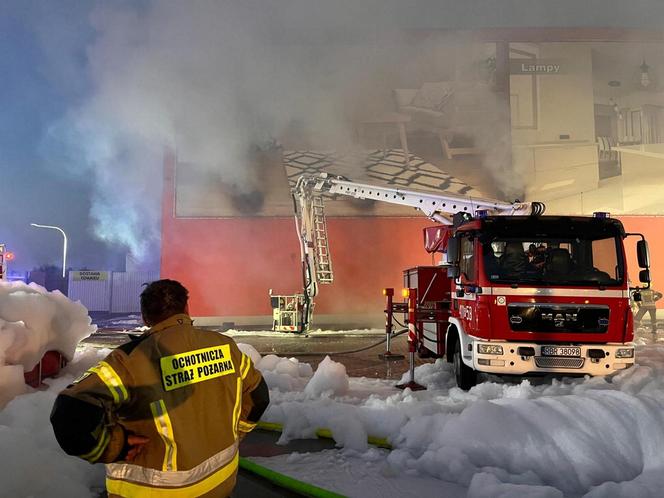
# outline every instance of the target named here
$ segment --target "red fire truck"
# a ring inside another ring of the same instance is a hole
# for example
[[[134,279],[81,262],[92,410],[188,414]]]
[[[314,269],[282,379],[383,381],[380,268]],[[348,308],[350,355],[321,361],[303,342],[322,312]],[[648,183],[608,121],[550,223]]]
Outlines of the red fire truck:
[[[441,265],[411,268],[404,271],[404,283],[414,303],[414,333],[410,339],[421,356],[444,357],[453,364],[458,386],[466,390],[476,384],[478,372],[519,375],[546,373],[605,375],[630,367],[634,363],[633,320],[629,300],[632,291],[638,301],[638,288],[629,288],[623,239],[636,235],[640,282],[650,286],[648,245],[642,234],[626,234],[620,221],[600,212],[592,216],[543,216],[544,205],[540,203],[507,203],[483,199],[427,193],[355,183],[344,178],[322,175],[301,177],[293,193],[296,204],[296,223],[301,242],[305,303],[302,321],[305,327],[311,319],[311,302],[317,293],[319,283],[331,283],[333,276],[323,210],[322,195],[344,195],[414,207],[441,225],[424,229],[426,251],[441,254]],[[407,304],[394,302],[388,295],[388,337],[392,327],[390,316],[394,312],[407,312]]]

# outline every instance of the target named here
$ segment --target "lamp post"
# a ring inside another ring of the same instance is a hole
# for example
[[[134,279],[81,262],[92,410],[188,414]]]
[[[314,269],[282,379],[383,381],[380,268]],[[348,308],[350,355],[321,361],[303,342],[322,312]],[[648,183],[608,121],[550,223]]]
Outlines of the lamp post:
[[[38,228],[52,229],[58,231],[62,234],[63,238],[63,252],[62,273],[62,277],[65,278],[66,274],[66,267],[67,245],[67,237],[63,229],[59,227],[55,226],[43,225],[34,223],[30,223],[31,226]]]

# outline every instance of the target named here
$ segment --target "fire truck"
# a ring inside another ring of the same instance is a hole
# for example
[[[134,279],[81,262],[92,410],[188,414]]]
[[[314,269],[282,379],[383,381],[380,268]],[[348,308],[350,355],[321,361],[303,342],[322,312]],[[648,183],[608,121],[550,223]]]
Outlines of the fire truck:
[[[430,193],[357,183],[342,177],[321,174],[300,177],[293,191],[296,210],[296,228],[300,241],[304,287],[301,324],[303,332],[312,319],[313,302],[320,284],[333,283],[333,273],[325,220],[323,196],[346,196],[412,207],[439,224],[424,230],[424,246],[427,251],[441,255],[440,265],[415,267],[404,270],[404,285],[409,302],[393,302],[391,289],[385,289],[388,339],[392,328],[392,314],[410,312],[407,317],[414,332],[408,339],[421,356],[444,357],[453,365],[458,386],[466,390],[476,385],[479,372],[502,375],[564,374],[605,375],[630,367],[635,362],[633,317],[630,306],[630,292],[638,299],[639,287],[629,288],[624,240],[635,236],[640,281],[648,288],[650,280],[648,244],[642,234],[626,233],[621,222],[605,213],[596,213],[592,216],[543,216],[545,206],[538,202],[505,202],[444,194]]]

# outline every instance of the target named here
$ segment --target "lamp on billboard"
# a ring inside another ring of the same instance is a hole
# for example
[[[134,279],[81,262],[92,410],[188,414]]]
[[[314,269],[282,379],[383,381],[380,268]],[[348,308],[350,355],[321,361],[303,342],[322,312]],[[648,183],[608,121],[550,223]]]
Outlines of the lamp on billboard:
[[[639,91],[646,91],[650,92],[659,91],[657,68],[647,63],[644,56],[641,63],[634,68],[632,79],[632,86]]]
[[[641,72],[640,79],[640,83],[642,87],[646,88],[651,85],[651,80],[649,72],[650,66],[648,66],[644,58],[642,63],[639,67],[639,68]]]
[[[66,274],[66,267],[67,245],[67,238],[66,234],[62,228],[56,226],[44,225],[34,223],[30,223],[30,225],[37,228],[41,228],[57,230],[62,234],[63,238],[63,252],[62,273],[62,277],[65,278]]]

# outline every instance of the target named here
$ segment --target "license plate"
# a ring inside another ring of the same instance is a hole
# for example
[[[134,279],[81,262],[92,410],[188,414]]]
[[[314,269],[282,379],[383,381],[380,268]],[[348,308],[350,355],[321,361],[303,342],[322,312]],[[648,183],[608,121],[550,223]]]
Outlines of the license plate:
[[[541,351],[542,356],[553,356],[576,357],[580,357],[581,353],[580,347],[560,346],[542,346]]]

